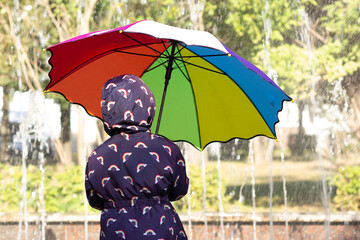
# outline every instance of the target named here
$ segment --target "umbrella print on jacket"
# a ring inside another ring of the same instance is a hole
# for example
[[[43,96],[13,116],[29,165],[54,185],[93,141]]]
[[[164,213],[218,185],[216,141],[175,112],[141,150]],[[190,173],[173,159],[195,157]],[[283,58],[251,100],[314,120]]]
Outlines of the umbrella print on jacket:
[[[174,141],[180,140],[189,142],[201,150],[210,142],[217,141],[225,142],[233,138],[249,139],[259,135],[276,138],[275,126],[278,121],[278,112],[282,110],[283,102],[292,100],[270,78],[255,66],[232,51],[211,34],[207,32],[183,29],[148,20],[145,20],[114,29],[89,33],[65,41],[48,48],[52,55],[49,62],[52,67],[49,76],[51,80],[45,90],[62,93],[69,101],[82,105],[89,114],[101,118],[101,88],[108,79],[124,74],[132,74],[141,77],[154,94],[156,103],[161,107],[157,110],[152,127],[152,131]],[[128,92],[122,91],[123,97],[127,98]],[[131,114],[127,113],[127,117],[131,118]]]

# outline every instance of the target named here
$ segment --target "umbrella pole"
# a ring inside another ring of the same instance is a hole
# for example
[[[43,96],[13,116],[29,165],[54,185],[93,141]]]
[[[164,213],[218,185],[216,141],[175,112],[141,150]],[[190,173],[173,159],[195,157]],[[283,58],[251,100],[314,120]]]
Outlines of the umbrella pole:
[[[176,42],[173,42],[171,45],[172,49],[171,50],[171,54],[169,57],[169,61],[167,66],[166,69],[164,88],[161,104],[157,123],[156,130],[155,134],[158,134],[159,129],[161,120],[162,112],[163,110],[166,93],[169,81],[171,77],[171,73],[173,69],[172,66],[174,59],[175,50],[175,46]]]

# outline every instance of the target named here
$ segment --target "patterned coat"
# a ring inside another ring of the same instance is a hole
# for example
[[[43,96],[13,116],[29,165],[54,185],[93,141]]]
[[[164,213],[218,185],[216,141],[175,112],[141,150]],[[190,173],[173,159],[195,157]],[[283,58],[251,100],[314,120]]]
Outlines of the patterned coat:
[[[186,173],[184,159],[177,145],[165,138],[152,134],[149,130],[155,114],[155,104],[153,94],[141,79],[133,75],[122,75],[109,80],[103,87],[101,103],[105,130],[111,137],[92,152],[88,160],[86,168],[85,185],[87,197],[90,205],[94,208],[101,210],[101,226],[100,239],[188,239],[177,213],[170,202],[180,199],[188,192],[188,180]]]

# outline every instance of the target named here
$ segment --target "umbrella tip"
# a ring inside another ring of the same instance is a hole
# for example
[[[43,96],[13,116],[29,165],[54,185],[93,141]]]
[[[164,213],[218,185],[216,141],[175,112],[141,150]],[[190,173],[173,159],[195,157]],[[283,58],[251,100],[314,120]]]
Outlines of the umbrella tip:
[[[228,55],[228,57],[231,57],[232,56],[229,52]]]
[[[43,48],[43,52],[47,51],[47,48]]]
[[[279,142],[278,138],[275,138],[276,142]]]
[[[119,33],[122,34],[123,32],[123,30],[119,30]]]

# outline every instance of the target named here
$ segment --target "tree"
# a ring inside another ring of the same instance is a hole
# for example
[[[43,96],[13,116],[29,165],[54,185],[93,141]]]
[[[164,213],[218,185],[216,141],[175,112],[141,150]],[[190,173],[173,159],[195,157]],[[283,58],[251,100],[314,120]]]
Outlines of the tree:
[[[46,63],[47,54],[44,54],[42,50],[50,45],[54,44],[69,38],[89,31],[89,24],[92,16],[93,10],[97,2],[96,0],[85,1],[84,6],[80,2],[70,1],[52,1],[44,0],[37,3],[30,1],[13,2],[1,1],[0,4],[2,17],[0,21],[1,25],[1,33],[6,41],[1,46],[9,56],[16,68],[17,75],[12,74],[13,67],[7,67],[7,75],[1,78],[5,85],[5,90],[10,86],[14,87],[20,91],[35,90],[41,91],[44,87],[46,77],[49,67]],[[70,138],[71,137],[70,120],[70,106],[68,102],[61,97],[55,97],[61,107],[61,119],[62,127],[60,140],[55,139],[56,148],[61,160],[65,164],[69,164],[72,158]],[[4,106],[4,112],[7,113],[6,108],[6,103]],[[6,121],[7,117],[3,117],[3,121]],[[2,126],[6,126],[5,122]]]
[[[340,131],[334,134],[338,136],[351,134],[360,140],[360,125],[356,119],[360,109],[359,84],[360,55],[359,46],[360,26],[358,22],[359,10],[359,1],[347,0],[343,1],[335,0],[329,1],[325,0],[311,1],[313,0],[291,1],[278,0],[274,1],[247,1],[229,0],[226,7],[227,15],[225,22],[232,27],[237,34],[234,38],[238,43],[237,53],[261,68],[266,70],[264,59],[266,55],[265,42],[264,19],[269,18],[271,25],[271,31],[268,48],[270,59],[271,67],[276,74],[278,84],[301,105],[307,106],[315,115],[330,118],[335,121],[333,111],[329,112],[325,110],[337,108],[343,115],[347,116],[347,123],[351,128],[350,132]],[[304,132],[300,128],[299,133]]]
[[[41,57],[38,53],[41,47],[41,43],[36,26],[32,26],[31,18],[38,16],[32,15],[32,10],[28,2],[24,2],[21,6],[15,2],[0,1],[0,6],[1,10],[0,15],[0,32],[1,40],[0,47],[4,61],[0,65],[1,73],[0,83],[3,88],[3,114],[0,132],[2,140],[1,145],[1,151],[0,160],[7,161],[10,157],[8,152],[11,140],[11,129],[9,119],[9,105],[11,97],[10,95],[11,89],[28,90],[41,90],[40,76],[44,71]],[[27,30],[32,29],[32,31]]]
[[[93,12],[98,1],[96,0],[87,0],[83,2],[69,1],[57,1],[51,2],[48,0],[42,0],[40,3],[45,10],[51,20],[51,25],[55,27],[56,31],[52,36],[51,43],[57,43],[78,35],[86,33],[90,31],[90,22],[92,18]],[[64,152],[60,152],[64,159],[67,159],[66,164],[70,163],[72,158],[71,141],[70,116],[70,104],[64,99],[58,97],[61,108],[61,117],[62,131],[61,136],[62,148],[58,143],[57,145]],[[77,139],[78,152],[78,163],[81,164],[87,156],[83,156],[85,146],[84,143],[83,131],[79,131]],[[79,129],[83,130],[83,121],[82,117],[79,117]],[[65,151],[67,154],[63,154]]]
[[[321,35],[324,40],[321,45],[317,50],[317,58],[319,62],[318,67],[318,75],[320,75],[320,87],[325,91],[320,91],[323,103],[334,104],[338,105],[344,116],[347,116],[347,123],[351,130],[352,135],[360,141],[360,124],[357,117],[360,112],[360,43],[360,24],[358,20],[360,12],[359,6],[360,1],[342,0],[344,1],[336,1],[329,3],[323,5],[322,9],[323,14],[319,28],[321,31]],[[338,137],[344,140],[345,135],[339,132]],[[339,92],[338,87],[339,83],[344,92]]]
[[[2,116],[0,130],[0,138],[1,142],[0,151],[0,161],[5,162],[10,158],[8,149],[11,141],[11,130],[9,118],[9,106],[11,97],[10,93],[11,89],[12,78],[16,78],[15,77],[12,70],[13,66],[12,61],[13,61],[12,57],[12,53],[10,41],[6,36],[4,28],[6,25],[0,23],[0,39],[2,39],[0,46],[0,51],[2,52],[4,61],[1,62],[0,69],[1,74],[0,77],[0,85],[2,86],[3,94],[3,103]],[[1,11],[2,16],[5,12]]]

